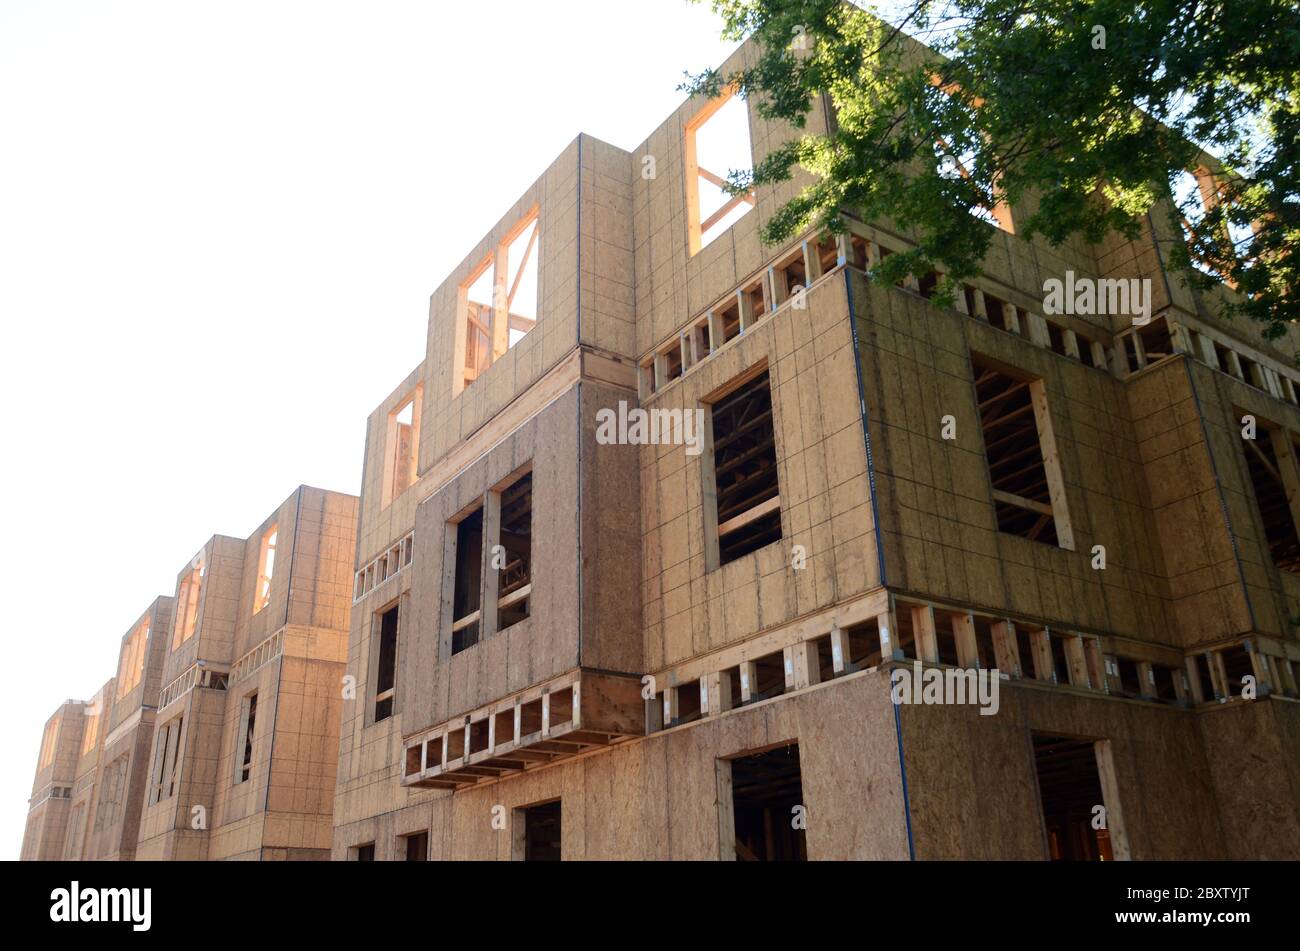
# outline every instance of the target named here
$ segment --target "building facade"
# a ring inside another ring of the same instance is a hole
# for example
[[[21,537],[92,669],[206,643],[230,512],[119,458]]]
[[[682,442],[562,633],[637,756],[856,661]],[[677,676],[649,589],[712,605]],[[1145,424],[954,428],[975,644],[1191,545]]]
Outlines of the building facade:
[[[942,302],[935,273],[888,287],[867,277],[874,264],[913,245],[905,230],[843,210],[840,231],[764,246],[758,227],[806,184],[805,178],[735,197],[718,187],[727,170],[759,162],[791,134],[729,96],[687,102],[630,152],[580,134],[431,295],[424,358],[369,416],[360,499],[300,487],[247,539],[214,536],[124,638],[119,670],[94,703],[63,705],[45,729],[23,858],[440,860],[445,859],[1300,859],[1300,463],[1299,334],[1271,343],[1247,322],[1222,318],[1232,290],[1194,291],[1164,263],[1180,236],[1158,207],[1138,238],[1052,245],[1016,234],[1016,206],[987,210],[994,241],[981,274]],[[808,117],[812,133],[835,121],[824,101]],[[1193,183],[1213,201],[1213,172],[1196,169]],[[756,58],[746,44],[724,69]]]
[[[343,705],[333,848],[334,859],[631,858],[1244,858],[1300,856],[1300,735],[1297,546],[1300,517],[1296,339],[1266,342],[1253,326],[1221,319],[1227,292],[1194,293],[1163,263],[1174,240],[1159,211],[1139,239],[1056,246],[1015,235],[1016,207],[992,209],[993,245],[983,272],[943,307],[934,300],[937,275],[883,287],[865,274],[882,256],[911,247],[906,232],[843,212],[844,232],[765,247],[757,229],[803,181],[731,199],[715,183],[732,167],[712,125],[737,108],[745,161],[756,163],[790,133],[726,98],[689,101],[631,152],[580,135],[431,296],[426,357],[369,417],[348,667],[359,688]],[[1105,294],[1111,306],[1048,308],[1051,280]],[[1147,321],[1117,295],[1148,293]],[[814,133],[834,119],[820,104],[808,119]],[[1256,420],[1257,439],[1242,439],[1244,416]],[[743,46],[728,67],[755,56]]]
[[[42,748],[22,857],[101,860],[320,859],[330,855],[340,705],[348,688],[345,673],[357,515],[355,496],[299,486],[247,539],[214,535],[178,573],[174,597],[160,597],[123,637],[117,676],[88,704],[66,703],[46,728],[51,754]]]

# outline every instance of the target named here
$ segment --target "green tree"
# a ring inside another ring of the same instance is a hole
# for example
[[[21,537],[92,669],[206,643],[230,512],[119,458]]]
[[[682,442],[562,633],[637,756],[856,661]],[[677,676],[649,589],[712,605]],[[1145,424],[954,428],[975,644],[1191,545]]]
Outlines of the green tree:
[[[1096,243],[1112,230],[1131,237],[1178,174],[1194,165],[1203,150],[1221,162],[1220,202],[1199,215],[1190,200],[1180,209],[1189,240],[1174,249],[1169,262],[1202,288],[1224,279],[1242,292],[1229,309],[1264,323],[1265,336],[1276,340],[1300,317],[1294,248],[1300,229],[1300,15],[1294,2],[1263,0],[897,0],[883,19],[840,0],[710,0],[724,21],[724,39],[755,38],[761,54],[751,67],[727,74],[712,70],[686,77],[685,90],[713,95],[732,83],[768,118],[785,120],[801,131],[750,171],[729,177],[736,190],[788,180],[800,166],[818,178],[763,225],[763,240],[778,243],[815,224],[835,230],[837,208],[855,208],[868,219],[888,219],[920,237],[915,250],[886,258],[879,276],[888,281],[938,268],[946,273],[945,298],[957,280],[975,274],[994,232],[984,219],[1003,196],[1017,211],[1016,232],[1059,243],[1076,234]],[[805,119],[815,96],[829,98],[838,121],[828,134],[808,133]]]

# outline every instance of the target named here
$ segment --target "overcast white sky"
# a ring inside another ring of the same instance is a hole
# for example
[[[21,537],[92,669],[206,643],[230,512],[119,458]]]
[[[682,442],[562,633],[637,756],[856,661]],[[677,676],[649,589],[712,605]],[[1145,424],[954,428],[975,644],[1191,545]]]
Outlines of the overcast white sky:
[[[6,0],[0,10],[0,443],[4,448],[0,484],[6,505],[0,571],[10,593],[5,686],[0,692],[4,771],[0,776],[0,857],[18,857],[43,722],[65,698],[87,699],[114,673],[121,636],[213,533],[247,536],[299,483],[358,492],[366,414],[422,359],[429,293],[580,130],[630,149],[678,105],[681,71],[718,63],[727,54],[710,11],[679,0],[436,2],[81,2]]]

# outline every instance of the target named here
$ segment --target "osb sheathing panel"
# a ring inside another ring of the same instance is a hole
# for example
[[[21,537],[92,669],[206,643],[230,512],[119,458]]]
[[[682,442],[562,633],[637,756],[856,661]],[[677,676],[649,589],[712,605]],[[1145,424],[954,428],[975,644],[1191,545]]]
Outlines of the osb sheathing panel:
[[[41,743],[43,747],[45,731],[51,722],[57,723],[53,754],[49,765],[35,771],[32,789],[33,797],[52,783],[71,784],[76,778],[81,743],[85,724],[84,705],[79,702],[66,702],[46,722],[41,734]]]
[[[217,664],[229,664],[235,660],[234,645],[237,618],[244,603],[241,596],[244,564],[245,539],[217,535],[213,537],[196,554],[203,558],[204,573],[194,634],[174,650],[170,648],[175,634],[175,617],[167,636],[167,654],[162,682],[165,687],[200,659]],[[193,562],[191,558],[178,574],[174,591],[179,596],[182,581],[189,576]]]
[[[129,691],[115,698],[109,728],[110,732],[142,708],[152,708],[156,706],[162,683],[163,668],[169,646],[174,600],[170,597],[159,597],[128,629],[121,639],[116,670],[119,684],[124,671],[122,665],[127,644],[139,625],[147,619],[149,625],[144,667],[137,684]]]
[[[1170,631],[1179,645],[1187,647],[1240,634],[1251,628],[1236,550],[1226,517],[1220,488],[1221,470],[1232,460],[1213,455],[1189,372],[1200,372],[1188,361],[1179,357],[1142,373],[1128,384],[1129,403],[1166,568],[1174,616]]]
[[[111,823],[106,817],[102,830],[88,832],[86,857],[92,860],[128,860],[134,857],[140,831],[141,815],[145,799],[150,752],[154,733],[153,711],[146,711],[137,726],[130,729],[103,751],[104,772],[120,760],[125,760],[126,766],[115,818]],[[94,808],[97,814],[106,810],[112,815],[112,804],[105,802],[103,782],[96,787]]]
[[[806,309],[781,308],[647,402],[650,409],[706,410],[700,399],[765,359],[769,368],[781,504],[782,540],[709,572],[706,568],[703,492],[706,454],[688,455],[684,444],[641,447],[645,652],[648,669],[658,669],[745,638],[876,587],[879,579],[857,385],[843,277],[833,274],[809,291]],[[792,568],[795,544],[803,548],[804,568]]]
[[[600,444],[596,437],[597,415],[603,409],[618,414],[620,401],[636,407],[636,395],[625,390],[586,381],[580,385],[582,406],[581,421],[580,551],[568,557],[579,561],[581,574],[581,665],[594,668],[639,673],[645,670],[640,605],[635,595],[641,580],[641,526],[638,447],[624,444]],[[538,534],[533,532],[533,545],[538,544]]]
[[[221,752],[221,734],[228,697],[227,691],[196,688],[186,693],[183,698],[163,711],[166,719],[158,721],[160,726],[183,715],[180,763],[176,793],[150,806],[146,790],[140,833],[140,855],[169,856],[175,851],[175,840],[182,836],[205,839],[215,819],[215,804],[218,786],[227,783],[230,777],[217,773]],[[193,830],[194,806],[202,806],[206,814],[206,829]],[[154,768],[151,758],[149,776]],[[157,752],[151,744],[151,755]]]
[[[1171,708],[1093,698],[1046,689],[1019,688],[1002,683],[998,713],[983,717],[977,704],[900,706],[913,832],[918,859],[1039,859],[1047,857],[1032,745],[1032,732],[1110,740],[1123,820],[1134,859],[1213,859],[1226,857],[1208,765],[1199,741],[1196,714]]]
[[[1165,641],[1172,640],[1163,564],[1123,385],[1110,377],[976,320],[937,308],[904,290],[869,285],[854,272],[855,297],[879,497],[886,540],[886,568],[890,586],[941,600],[955,600],[1027,617]],[[1044,379],[1076,546],[1073,552],[997,531],[970,362],[972,351]],[[1091,568],[1093,545],[1105,545],[1107,569]],[[942,417],[955,417],[956,439],[941,439]]]
[[[1233,616],[1236,633],[1253,630],[1294,640],[1298,634],[1290,619],[1295,616],[1296,595],[1300,588],[1293,577],[1283,580],[1268,551],[1265,533],[1247,466],[1242,436],[1242,416],[1248,413],[1256,416],[1261,436],[1265,421],[1300,433],[1300,409],[1270,397],[1232,377],[1197,364],[1190,365],[1208,439],[1208,453],[1213,457],[1230,526],[1235,539],[1240,571],[1245,580],[1246,600],[1237,604]],[[1197,636],[1196,641],[1210,640],[1209,636]]]
[[[410,397],[424,378],[424,361],[391,392],[367,420],[362,486],[358,508],[356,552],[353,562],[354,569],[362,567],[410,531],[414,524],[415,510],[423,495],[419,480],[392,500],[388,506],[383,505],[383,483],[388,455],[387,430],[389,415]],[[417,447],[419,469],[425,468],[425,448],[421,443]],[[422,405],[422,429],[424,420]]]
[[[287,656],[282,666],[277,715],[273,722],[272,781],[267,807],[271,811],[327,817],[331,814],[339,739],[339,718],[341,703],[342,664]],[[273,844],[296,846],[303,844],[279,842]]]
[[[1187,274],[1171,270],[1162,272],[1163,265],[1175,244],[1183,241],[1181,225],[1169,217],[1175,210],[1170,202],[1162,199],[1153,209],[1138,238],[1130,242],[1117,236],[1110,236],[1103,245],[1108,252],[1099,259],[1113,265],[1109,272],[1115,276],[1152,278],[1153,313],[1158,313],[1165,300],[1169,300],[1178,309],[1212,325],[1218,330],[1266,353],[1289,366],[1300,346],[1300,328],[1291,327],[1277,340],[1269,340],[1264,337],[1265,324],[1245,318],[1220,318],[1229,303],[1241,298],[1222,284],[1203,290],[1189,288]]]
[[[514,809],[557,798],[562,800],[562,852],[565,859],[662,859],[709,860],[720,857],[717,759],[793,741],[799,742],[804,804],[808,815],[807,847],[810,859],[899,859],[908,857],[895,729],[886,679],[871,673],[627,743],[599,753],[481,787],[440,795],[421,804],[336,828],[333,857],[346,859],[350,846],[374,841],[377,859],[401,859],[399,835],[427,829],[430,833],[429,859],[510,859]],[[503,806],[508,828],[492,829],[493,806]]]
[[[685,180],[685,127],[707,101],[697,95],[684,103],[631,154],[632,191],[635,237],[634,251],[637,350],[643,354],[673,333],[686,320],[697,315],[746,277],[759,269],[771,249],[765,249],[759,237],[759,226],[782,205],[812,181],[806,173],[797,172],[791,181],[757,190],[755,207],[693,257],[688,253],[687,188],[695,185]],[[786,125],[764,120],[752,107],[748,109],[751,146],[755,163],[797,134]],[[724,63],[723,71],[755,63],[758,54],[752,44],[745,44]],[[824,132],[827,118],[818,102],[808,116],[806,133]],[[654,158],[654,178],[642,174],[646,157]],[[711,169],[724,176],[729,169]]]
[[[574,140],[431,295],[421,423],[419,473],[423,474],[451,448],[487,422],[524,389],[536,381],[577,345],[578,211],[578,140]],[[453,378],[463,368],[463,355],[454,355],[459,288],[491,253],[500,241],[535,204],[540,206],[540,231],[538,251],[539,314],[536,326],[460,393],[453,397]]]
[[[578,270],[581,293],[579,315],[581,343],[633,358],[637,355],[634,291],[632,188],[634,173],[629,153],[586,134],[578,138],[581,153],[580,198],[581,251]]]
[[[403,698],[403,729],[408,735],[570,669],[578,663],[578,463],[578,390],[572,388],[427,499],[417,512],[412,588],[414,622],[398,640],[398,692]],[[531,616],[455,655],[450,655],[450,581],[455,566],[444,563],[450,521],[480,500],[488,490],[531,462],[533,477]]]
[[[48,799],[29,813],[21,854],[23,861],[56,861],[62,858],[67,837],[70,808],[70,802],[60,799]]]
[[[61,857],[66,861],[79,861],[83,859],[90,815],[93,805],[93,784],[87,784],[78,789],[74,788],[71,800],[65,836],[65,842]]]
[[[111,719],[113,698],[116,682],[115,678],[110,678],[85,705],[83,712],[85,719],[82,738],[77,747],[78,757],[76,762],[75,773],[78,788],[87,783],[93,783],[95,770],[99,763],[99,758]],[[85,730],[95,729],[95,738],[89,749],[85,748]]]
[[[347,631],[351,601],[357,510],[355,497],[303,486],[290,495],[245,541],[240,606],[237,615],[235,647],[232,663],[286,624]],[[274,525],[278,533],[268,605],[253,613],[263,537]]]
[[[214,802],[210,814],[210,827],[214,830],[246,818],[264,809],[269,794],[268,789],[271,779],[270,763],[277,734],[277,723],[281,698],[280,688],[281,666],[287,658],[277,656],[247,677],[230,685],[223,714],[220,753],[217,765]],[[254,692],[258,695],[250,774],[247,780],[237,782],[244,752],[240,734],[245,702]]]
[[[1200,717],[1201,732],[1219,804],[1228,859],[1300,859],[1300,751],[1300,704],[1283,699],[1263,702],[1234,702],[1209,711]]]

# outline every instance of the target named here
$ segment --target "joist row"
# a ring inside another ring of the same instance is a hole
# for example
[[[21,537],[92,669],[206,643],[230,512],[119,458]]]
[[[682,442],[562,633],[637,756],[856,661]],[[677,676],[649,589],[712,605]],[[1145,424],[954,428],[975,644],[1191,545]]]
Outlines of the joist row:
[[[406,740],[402,785],[456,789],[574,756],[595,748],[611,745],[644,732],[639,682],[631,677],[593,673],[579,669],[453,720]]]

